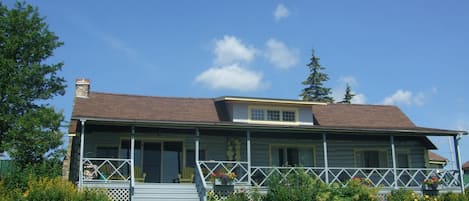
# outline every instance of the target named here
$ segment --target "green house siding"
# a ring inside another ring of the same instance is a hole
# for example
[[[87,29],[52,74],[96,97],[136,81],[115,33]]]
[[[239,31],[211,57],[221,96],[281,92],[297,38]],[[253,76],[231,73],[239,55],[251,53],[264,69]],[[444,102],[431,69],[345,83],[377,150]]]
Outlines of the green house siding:
[[[312,165],[318,167],[324,167],[323,141],[317,136],[313,136],[309,139],[304,137],[300,139],[293,135],[290,139],[285,133],[282,138],[265,137],[270,135],[265,133],[261,138],[254,133],[251,138],[251,166],[267,166],[278,165],[275,159],[271,158],[278,153],[272,153],[274,148],[277,152],[279,147],[297,147],[304,148],[298,152],[309,154],[308,150],[312,149]],[[371,150],[377,150],[386,154],[380,158],[387,158],[384,164],[388,167],[392,167],[392,159],[390,143],[387,137],[375,140],[331,139],[327,139],[328,151],[328,163],[329,167],[360,167],[357,163],[357,152]],[[220,135],[216,132],[209,135],[205,135],[201,132],[199,148],[205,152],[204,160],[209,160],[222,161],[229,160],[227,154],[228,148],[231,148],[232,153],[239,149],[239,153],[234,153],[232,160],[247,161],[246,137],[239,134],[233,135],[232,133],[220,131]],[[120,149],[121,140],[130,140],[130,133],[120,132],[90,132],[85,134],[85,148],[84,157],[96,157],[97,147],[117,147]],[[168,141],[179,141],[183,143],[184,160],[186,156],[186,150],[195,150],[195,130],[194,133],[173,133],[169,132],[149,133],[136,133],[136,141],[149,141],[153,142]],[[402,154],[407,154],[410,168],[420,168],[425,167],[425,158],[424,154],[426,149],[419,141],[413,140],[402,140],[396,139],[395,143],[397,155]],[[239,147],[234,146],[233,142],[239,142]],[[235,156],[240,153],[239,157]]]

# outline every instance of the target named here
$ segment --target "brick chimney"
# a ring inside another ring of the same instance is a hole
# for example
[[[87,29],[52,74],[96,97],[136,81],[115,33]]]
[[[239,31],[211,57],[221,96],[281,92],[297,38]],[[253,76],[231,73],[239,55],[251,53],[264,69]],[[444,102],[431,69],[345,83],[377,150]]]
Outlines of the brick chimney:
[[[90,87],[90,80],[85,78],[78,78],[80,79],[76,79],[76,85],[75,96],[81,98],[87,98],[89,97]]]

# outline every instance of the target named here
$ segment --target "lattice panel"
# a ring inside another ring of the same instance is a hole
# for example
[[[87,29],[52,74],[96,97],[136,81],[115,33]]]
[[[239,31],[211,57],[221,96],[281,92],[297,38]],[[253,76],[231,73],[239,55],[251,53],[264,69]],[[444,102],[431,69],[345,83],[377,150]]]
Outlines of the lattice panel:
[[[129,189],[127,188],[108,188],[108,194],[109,198],[113,201],[129,201]]]

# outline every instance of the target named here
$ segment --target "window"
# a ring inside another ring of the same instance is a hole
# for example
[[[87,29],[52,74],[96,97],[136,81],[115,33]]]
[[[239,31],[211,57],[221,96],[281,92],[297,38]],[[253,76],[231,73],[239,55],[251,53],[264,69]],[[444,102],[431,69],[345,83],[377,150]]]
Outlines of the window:
[[[357,151],[355,157],[356,155],[356,163],[358,167],[373,168],[383,168],[387,167],[387,152],[385,151],[369,150],[365,150],[367,151]]]
[[[294,122],[296,121],[295,114],[295,112],[291,111],[282,111],[282,116],[283,121]]]
[[[267,110],[267,120],[270,121],[280,121],[280,111],[276,110]]]
[[[265,110],[259,109],[252,109],[251,112],[251,119],[254,120],[265,120],[264,111]]]
[[[272,165],[275,166],[301,166],[310,167],[314,166],[314,151],[313,147],[306,147],[308,146],[303,147],[297,146],[299,147],[292,146],[288,147],[282,146],[277,146],[273,145],[271,149],[271,153]]]
[[[250,120],[259,121],[264,121],[285,122],[296,122],[297,120],[297,113],[295,110],[289,109],[284,109],[286,110],[280,109],[273,109],[265,108],[267,109],[261,108],[251,108],[249,112],[250,112]]]

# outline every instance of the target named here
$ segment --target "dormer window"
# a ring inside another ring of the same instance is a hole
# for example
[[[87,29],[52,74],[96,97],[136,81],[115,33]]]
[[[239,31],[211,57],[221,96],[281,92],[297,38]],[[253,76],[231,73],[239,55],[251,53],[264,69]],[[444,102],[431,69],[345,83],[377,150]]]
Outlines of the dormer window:
[[[296,108],[288,108],[266,107],[262,107],[252,106],[254,107],[249,107],[249,121],[256,123],[275,123],[273,122],[282,123],[297,123],[298,121],[298,112]]]

